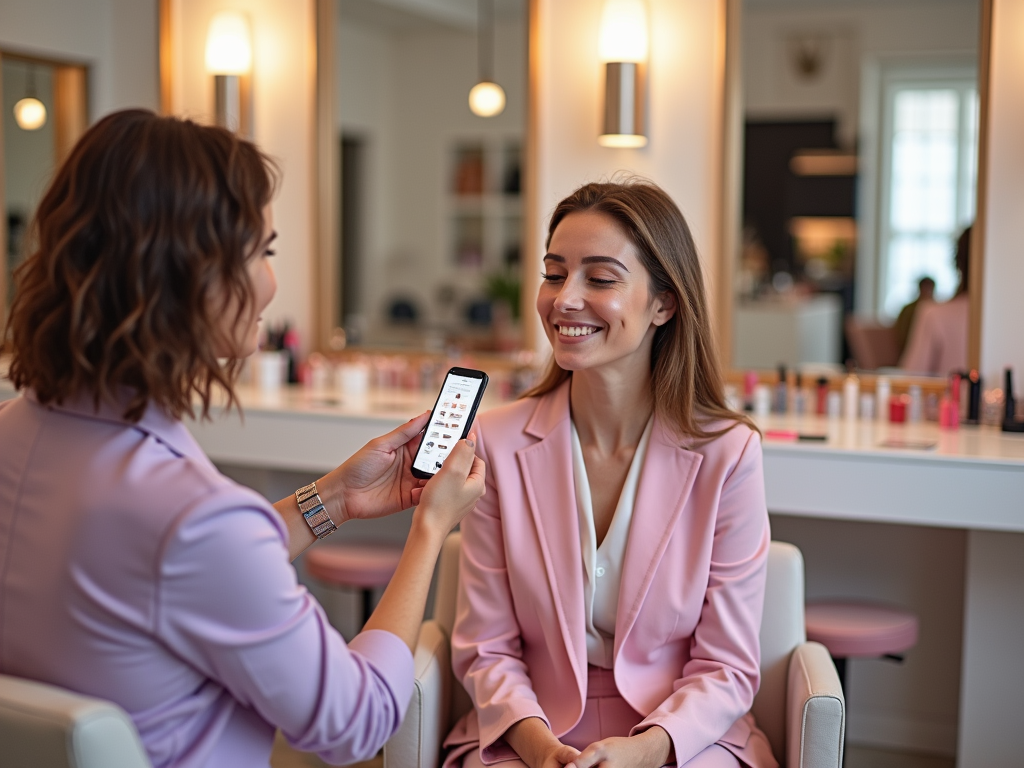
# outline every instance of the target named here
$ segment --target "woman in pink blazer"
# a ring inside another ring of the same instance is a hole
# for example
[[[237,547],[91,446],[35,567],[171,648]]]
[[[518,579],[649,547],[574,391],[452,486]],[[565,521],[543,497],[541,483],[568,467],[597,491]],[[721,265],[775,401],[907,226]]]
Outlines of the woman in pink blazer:
[[[476,706],[448,736],[447,766],[526,765],[530,768],[648,766],[775,766],[770,746],[749,712],[759,684],[759,640],[769,537],[759,436],[747,419],[726,407],[697,253],[684,218],[669,197],[652,183],[588,184],[561,202],[552,216],[537,308],[554,353],[547,375],[523,400],[481,415],[476,449],[489,467],[485,495],[464,521],[458,611],[452,640],[454,668]]]

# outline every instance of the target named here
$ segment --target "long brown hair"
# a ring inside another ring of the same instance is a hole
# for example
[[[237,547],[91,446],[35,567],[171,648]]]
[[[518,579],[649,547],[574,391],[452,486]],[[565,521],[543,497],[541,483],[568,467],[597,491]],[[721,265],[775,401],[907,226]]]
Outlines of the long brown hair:
[[[89,395],[98,409],[101,399],[124,407],[125,419],[138,422],[151,402],[176,418],[192,413],[192,395],[197,395],[207,417],[214,387],[224,388],[229,406],[236,402],[233,387],[241,361],[219,364],[214,347],[222,306],[210,306],[213,296],[234,296],[238,322],[252,299],[252,286],[245,264],[263,235],[263,210],[275,191],[277,174],[274,164],[253,145],[222,129],[136,109],[107,115],[84,134],[54,178],[39,205],[29,233],[34,250],[15,273],[16,288],[4,344],[13,354],[9,375],[16,388],[31,388],[42,404]]]
[[[612,218],[630,237],[650,278],[650,292],[653,297],[668,292],[675,297],[677,309],[673,317],[655,331],[652,353],[651,387],[655,411],[683,436],[705,438],[717,436],[741,422],[757,430],[749,418],[728,408],[725,400],[724,383],[712,330],[699,256],[687,223],[672,199],[658,186],[648,181],[633,179],[623,183],[590,183],[578,189],[559,203],[551,217],[546,244],[550,244],[553,233],[566,216],[579,212],[599,212]],[[540,396],[555,389],[571,377],[571,373],[559,367],[553,357],[540,382],[523,396]],[[704,425],[717,419],[734,422],[723,429],[707,430]]]

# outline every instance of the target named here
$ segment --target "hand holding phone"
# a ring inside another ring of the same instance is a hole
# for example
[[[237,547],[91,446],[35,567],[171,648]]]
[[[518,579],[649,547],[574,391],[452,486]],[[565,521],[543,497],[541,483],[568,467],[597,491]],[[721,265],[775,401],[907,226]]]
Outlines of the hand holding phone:
[[[447,372],[412,464],[412,473],[416,478],[429,479],[438,471],[458,441],[468,435],[489,380],[483,371],[458,367],[453,367]]]
[[[414,524],[423,523],[446,536],[474,507],[485,491],[485,466],[483,460],[476,456],[473,443],[466,439],[455,444],[443,466],[423,488],[419,504],[414,513]]]

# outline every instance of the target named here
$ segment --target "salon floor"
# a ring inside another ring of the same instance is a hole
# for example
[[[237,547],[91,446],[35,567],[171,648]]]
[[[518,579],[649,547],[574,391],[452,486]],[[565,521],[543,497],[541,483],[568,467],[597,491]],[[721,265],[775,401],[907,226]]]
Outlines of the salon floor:
[[[946,758],[930,755],[903,753],[850,745],[846,751],[845,768],[953,768],[956,761],[952,758]],[[291,750],[279,734],[271,760],[272,768],[322,768],[327,765],[314,756],[302,754]],[[356,764],[356,768],[382,768],[382,761],[379,757],[368,762]]]

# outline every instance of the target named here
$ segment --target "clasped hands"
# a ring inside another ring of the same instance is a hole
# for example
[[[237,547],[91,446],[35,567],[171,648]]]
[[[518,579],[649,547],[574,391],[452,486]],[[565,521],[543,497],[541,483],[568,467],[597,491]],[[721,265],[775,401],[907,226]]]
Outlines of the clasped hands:
[[[539,718],[533,717],[515,723],[505,734],[505,739],[530,768],[659,768],[670,761],[672,750],[671,738],[663,728],[656,726],[630,737],[611,737],[592,743],[581,751],[559,741]]]

